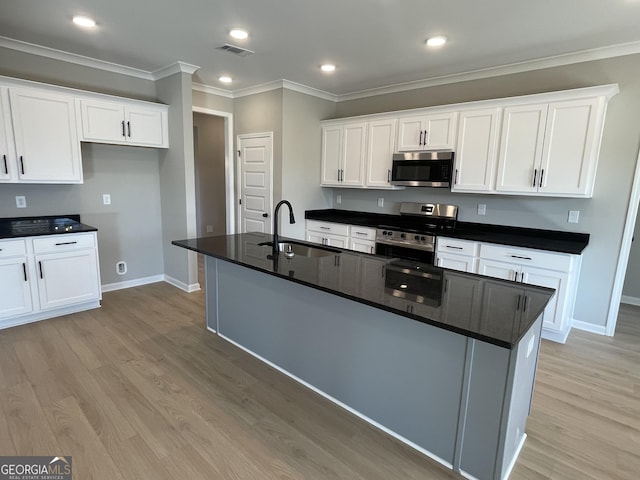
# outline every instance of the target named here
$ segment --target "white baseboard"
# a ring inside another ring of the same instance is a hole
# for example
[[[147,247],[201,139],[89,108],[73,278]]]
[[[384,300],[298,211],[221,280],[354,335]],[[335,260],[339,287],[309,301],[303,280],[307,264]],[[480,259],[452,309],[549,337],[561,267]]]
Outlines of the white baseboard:
[[[102,292],[108,292],[128,288],[150,284],[160,282],[165,280],[165,275],[162,274],[158,275],[140,278],[121,282],[117,282],[108,284],[103,284],[101,287]]]
[[[640,306],[640,298],[623,295],[621,297],[621,303],[629,304],[632,305],[636,306]]]
[[[198,282],[191,284],[187,284],[172,277],[168,275],[164,275],[164,281],[188,293],[192,293],[201,289],[200,285]]]
[[[595,325],[591,323],[575,320],[571,323],[573,328],[584,331],[601,335],[606,335],[606,326]]]
[[[94,300],[96,301],[85,302],[80,304],[64,307],[56,308],[51,310],[47,310],[25,315],[21,315],[17,317],[10,317],[1,321],[0,322],[0,329],[2,329],[25,324],[39,321],[66,315],[100,307],[100,300]]]

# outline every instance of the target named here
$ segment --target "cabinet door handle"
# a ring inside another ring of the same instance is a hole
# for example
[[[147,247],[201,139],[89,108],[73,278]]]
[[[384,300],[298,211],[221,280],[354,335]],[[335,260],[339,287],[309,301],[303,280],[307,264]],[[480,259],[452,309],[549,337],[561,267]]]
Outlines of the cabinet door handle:
[[[544,169],[542,169],[540,175],[539,187],[542,187],[543,185],[543,179],[544,173]]]
[[[509,256],[512,258],[514,258],[528,260],[532,260],[532,258],[527,256],[511,255]]]
[[[419,145],[422,146],[422,140],[424,132],[421,129],[420,134]]]
[[[454,246],[450,245],[445,245],[446,248],[461,250],[463,250],[463,247]]]
[[[458,183],[458,169],[455,169],[454,185],[457,185]]]
[[[517,299],[517,303],[516,310],[520,310],[521,296],[522,295],[518,294]]]
[[[526,312],[527,310],[527,298],[528,298],[525,294],[523,301],[523,312]]]
[[[532,186],[535,187],[536,187],[537,171],[537,169],[534,169],[534,173],[533,182]]]
[[[127,127],[128,137],[131,138],[131,126],[129,121],[127,121]]]
[[[374,246],[371,246],[370,249],[370,253],[373,254],[374,252]]]
[[[5,174],[8,174],[8,168],[6,155],[3,155],[4,168]]]
[[[391,171],[389,168],[388,173],[388,182],[391,182]],[[5,161],[5,166],[6,164],[6,159]]]
[[[61,242],[54,244],[57,246],[68,245],[77,244],[77,241],[70,241],[68,242]]]
[[[122,131],[122,136],[125,137],[126,137],[125,132],[125,123],[124,119],[121,123]]]
[[[514,272],[514,281],[517,282],[518,280],[518,272],[516,272],[518,271]]]
[[[344,169],[341,169],[341,181],[344,181]]]
[[[20,156],[21,173],[23,175],[25,174],[24,163],[23,156]]]
[[[425,130],[424,133],[424,145],[426,146],[428,143],[428,131]]]
[[[23,265],[23,269],[24,281],[26,282],[28,281],[27,277],[26,266],[26,265],[23,261],[22,267]]]
[[[444,283],[444,293],[447,293],[448,289],[448,279],[445,278]]]
[[[43,279],[43,273],[42,262],[40,261],[38,262],[39,268],[39,270],[40,278]]]

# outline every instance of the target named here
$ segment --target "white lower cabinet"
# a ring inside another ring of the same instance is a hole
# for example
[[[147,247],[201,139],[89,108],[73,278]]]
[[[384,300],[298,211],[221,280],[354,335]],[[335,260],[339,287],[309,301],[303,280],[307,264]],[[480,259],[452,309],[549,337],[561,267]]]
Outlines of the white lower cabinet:
[[[101,296],[96,235],[94,231],[86,233],[55,235],[6,240],[0,240],[0,328],[17,325],[99,306]]]
[[[540,250],[491,244],[443,237],[438,237],[436,249],[436,264],[441,267],[455,270],[481,274],[481,275],[556,289],[556,294],[547,305],[543,314],[543,336],[548,339],[564,343],[571,328],[581,256]]]

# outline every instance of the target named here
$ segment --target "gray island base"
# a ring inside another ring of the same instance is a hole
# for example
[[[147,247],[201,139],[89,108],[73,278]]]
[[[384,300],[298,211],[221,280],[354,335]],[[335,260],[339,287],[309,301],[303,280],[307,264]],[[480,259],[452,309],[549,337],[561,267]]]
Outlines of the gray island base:
[[[525,428],[531,405],[544,308],[555,293],[550,289],[444,269],[430,265],[294,241],[298,254],[272,253],[270,234],[248,233],[173,241],[174,245],[205,254],[207,328],[363,419],[465,477],[481,480],[507,479],[526,438]]]
[[[219,335],[346,409],[467,478],[488,479],[507,478],[526,439],[525,426],[531,403],[542,321],[540,317],[512,349],[504,348],[383,310],[219,259],[206,256],[207,327]]]

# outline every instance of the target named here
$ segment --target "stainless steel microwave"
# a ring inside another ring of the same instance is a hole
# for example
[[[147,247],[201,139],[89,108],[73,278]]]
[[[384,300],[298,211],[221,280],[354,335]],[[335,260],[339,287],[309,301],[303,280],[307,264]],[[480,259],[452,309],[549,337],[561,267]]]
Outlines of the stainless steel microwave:
[[[391,184],[402,186],[431,187],[451,188],[454,152],[450,151],[422,151],[420,152],[406,152],[393,154],[391,176]]]

